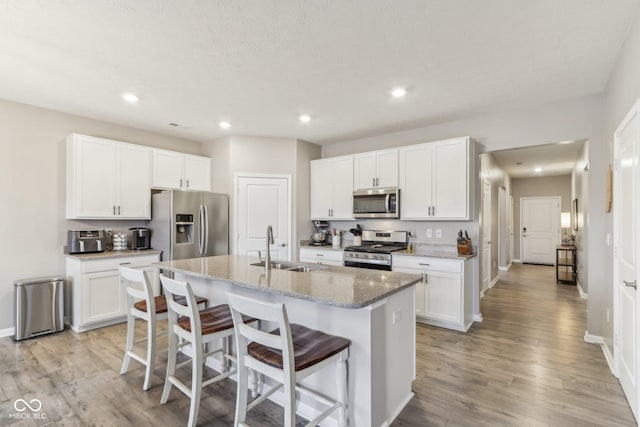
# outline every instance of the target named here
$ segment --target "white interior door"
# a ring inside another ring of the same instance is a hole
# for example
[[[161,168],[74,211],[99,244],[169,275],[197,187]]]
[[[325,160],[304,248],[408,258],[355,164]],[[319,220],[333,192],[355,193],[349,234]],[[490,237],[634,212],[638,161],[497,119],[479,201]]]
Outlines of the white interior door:
[[[637,102],[632,110],[615,132],[615,158],[614,209],[614,301],[618,301],[614,309],[615,329],[618,339],[614,341],[614,351],[618,376],[633,413],[638,420],[638,400],[640,395],[638,383],[638,334],[639,328],[637,315],[638,295],[636,287],[638,270],[637,234],[638,196],[638,152],[640,148],[640,120],[638,116],[638,105]]]
[[[491,182],[485,179],[483,182],[482,209],[482,277],[481,292],[486,291],[489,287],[491,280],[491,197]]]
[[[508,232],[507,209],[506,189],[501,187],[498,191],[498,262],[500,267],[506,268],[507,264],[507,250]]]
[[[514,237],[513,228],[514,224],[513,209],[513,196],[509,195],[509,231],[508,229],[509,234],[509,263],[513,262],[514,256]]]
[[[290,176],[246,176],[238,175],[236,179],[236,204],[235,216],[236,238],[235,253],[240,255],[257,256],[260,250],[265,257],[266,245],[266,234],[267,226],[271,225],[273,229],[274,244],[270,246],[272,260],[291,260],[290,248],[291,244],[291,205]]]
[[[535,198],[521,198],[522,256],[522,262],[528,263],[555,265],[555,249],[559,242],[560,197],[537,197]]]

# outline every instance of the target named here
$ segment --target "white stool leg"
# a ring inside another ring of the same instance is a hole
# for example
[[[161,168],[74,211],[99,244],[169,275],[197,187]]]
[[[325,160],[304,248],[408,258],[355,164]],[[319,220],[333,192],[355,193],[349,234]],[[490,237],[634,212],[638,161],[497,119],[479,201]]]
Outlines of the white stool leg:
[[[252,397],[255,398],[258,396],[258,380],[256,371],[252,369],[248,369],[248,387],[251,392]]]
[[[346,427],[348,424],[347,398],[348,392],[348,378],[347,363],[348,355],[347,351],[344,351],[340,359],[338,360],[336,368],[337,382],[337,399],[341,406],[338,409],[338,425],[341,427]]]
[[[202,390],[203,359],[203,346],[196,343],[192,343],[192,348],[194,352],[192,364],[192,383],[190,411],[189,415],[188,426],[192,427],[196,426]]]
[[[284,389],[285,398],[284,405],[284,427],[295,427],[296,411],[295,381],[295,374],[290,378],[290,382],[285,380]]]
[[[135,318],[130,312],[127,316],[127,334],[125,348],[125,353],[123,363],[120,374],[124,374],[127,372],[131,358],[130,353],[133,349],[134,342],[135,336]]]
[[[168,332],[169,343],[168,356],[167,367],[165,381],[162,395],[161,400],[161,404],[165,404],[168,400],[170,393],[172,385],[170,381],[170,377],[175,375],[177,352],[177,344],[178,338],[173,331],[170,324],[170,328]]]
[[[247,398],[248,376],[248,368],[243,364],[238,363],[238,368],[237,397],[235,417],[234,427],[237,427],[245,422],[246,418],[247,410]],[[238,355],[238,357],[243,357],[242,355]]]
[[[151,378],[153,374],[154,370],[154,364],[156,353],[156,322],[154,317],[151,315],[147,322],[148,329],[147,348],[146,368],[145,379],[143,387],[143,390],[148,390],[150,386]]]

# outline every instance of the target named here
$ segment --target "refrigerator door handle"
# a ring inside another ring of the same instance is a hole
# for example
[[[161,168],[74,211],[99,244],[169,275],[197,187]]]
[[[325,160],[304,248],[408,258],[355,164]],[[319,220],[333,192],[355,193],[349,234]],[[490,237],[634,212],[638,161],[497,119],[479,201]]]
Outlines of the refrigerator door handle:
[[[205,203],[204,208],[204,223],[205,227],[204,232],[203,253],[203,255],[206,255],[208,251],[209,233],[209,221],[207,205]]]
[[[200,205],[199,218],[199,249],[199,254],[203,256],[203,237],[205,224],[204,219],[204,212],[203,205]]]

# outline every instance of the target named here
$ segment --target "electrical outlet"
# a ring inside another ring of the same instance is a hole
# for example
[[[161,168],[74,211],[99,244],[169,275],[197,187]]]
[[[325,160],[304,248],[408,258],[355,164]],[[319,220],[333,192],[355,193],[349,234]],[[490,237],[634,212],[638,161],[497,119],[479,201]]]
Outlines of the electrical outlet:
[[[436,238],[440,239],[441,237],[442,239],[442,229],[436,229]]]
[[[432,238],[433,236],[433,230],[429,228],[426,231],[426,237],[428,238]]]
[[[398,311],[393,312],[393,317],[392,321],[394,325],[395,324],[401,320],[402,316],[402,311],[400,310],[396,310]]]

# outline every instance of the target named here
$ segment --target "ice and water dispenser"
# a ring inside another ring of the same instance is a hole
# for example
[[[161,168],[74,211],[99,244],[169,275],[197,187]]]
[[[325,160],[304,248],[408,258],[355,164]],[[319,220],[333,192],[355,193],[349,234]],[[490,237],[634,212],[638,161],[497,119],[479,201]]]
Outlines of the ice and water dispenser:
[[[190,243],[194,242],[193,236],[194,230],[194,226],[193,215],[189,214],[176,214],[176,220],[175,224],[176,228],[175,237],[176,239],[175,244]]]

